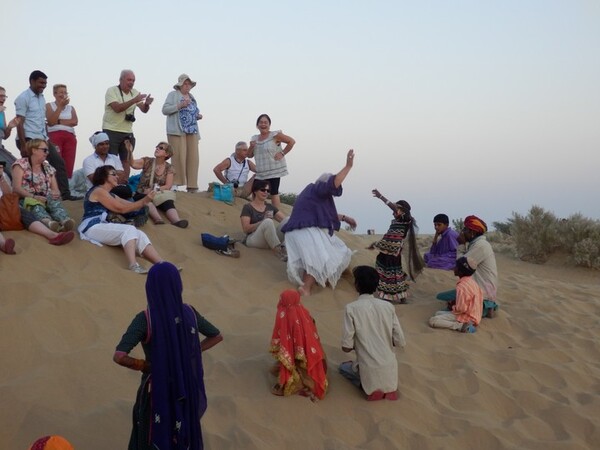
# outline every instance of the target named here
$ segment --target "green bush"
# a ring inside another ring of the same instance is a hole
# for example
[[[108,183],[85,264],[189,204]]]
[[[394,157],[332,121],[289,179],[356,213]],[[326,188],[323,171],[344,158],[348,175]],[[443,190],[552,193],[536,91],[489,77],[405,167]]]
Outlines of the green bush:
[[[594,240],[591,238],[586,238],[574,245],[573,252],[573,259],[576,265],[596,269],[600,269],[600,240]]]
[[[510,219],[506,221],[508,222],[493,222],[494,229],[501,233],[506,235],[511,236],[511,228],[513,223]]]
[[[459,218],[461,219],[452,219],[452,225],[453,229],[459,233],[463,230],[464,226],[464,222],[463,218]]]
[[[561,247],[561,242],[557,218],[550,212],[546,212],[543,208],[534,205],[526,216],[522,216],[517,213],[513,213],[511,233],[515,240],[517,255],[520,259],[537,263],[542,263],[546,262],[551,254]]]
[[[537,263],[545,263],[553,253],[559,251],[566,253],[575,265],[596,269],[600,269],[600,221],[589,219],[578,213],[573,215],[566,219],[557,219],[552,213],[544,211],[540,206],[533,206],[525,217],[513,212],[513,218],[508,220],[507,224],[510,224],[509,233],[514,240],[514,244],[517,255],[520,259]],[[499,230],[506,231],[495,222],[494,226]]]
[[[280,195],[280,199],[283,204],[286,204],[292,206],[294,205],[298,195],[293,193],[281,193]]]

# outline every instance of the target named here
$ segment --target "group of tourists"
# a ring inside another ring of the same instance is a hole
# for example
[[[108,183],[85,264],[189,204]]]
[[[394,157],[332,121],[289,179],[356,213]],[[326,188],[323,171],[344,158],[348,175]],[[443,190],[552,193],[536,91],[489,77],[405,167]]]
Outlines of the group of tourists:
[[[135,140],[132,130],[136,110],[147,113],[155,99],[134,89],[135,75],[131,70],[122,70],[118,84],[107,89],[102,129],[89,137],[94,152],[85,159],[80,174],[73,170],[77,142],[74,130],[79,121],[63,83],[53,86],[54,102],[46,104],[43,95],[47,78],[41,71],[31,72],[29,89],[16,99],[16,117],[7,122],[4,112],[5,90],[0,88],[0,138],[8,138],[15,127],[21,156],[11,167],[12,183],[0,164],[0,193],[18,195],[22,225],[58,246],[71,242],[76,224],[60,201],[81,199],[75,188],[79,176],[83,197],[83,217],[77,229],[82,239],[99,245],[122,246],[130,271],[146,275],[147,308],[135,316],[116,348],[113,359],[119,365],[142,373],[133,413],[133,424],[129,449],[170,448],[202,449],[201,418],[207,406],[201,353],[224,340],[220,331],[182,299],[181,269],[163,259],[139,226],[148,218],[157,226],[167,222],[178,228],[189,227],[175,207],[176,191],[198,192],[198,151],[200,110],[190,90],[197,84],[182,73],[161,109],[166,118],[167,140],[159,142],[152,157],[134,158]],[[295,140],[280,130],[271,131],[271,117],[262,113],[255,122],[259,133],[235,145],[235,151],[213,169],[218,181],[233,185],[237,196],[250,199],[241,209],[240,222],[247,247],[268,248],[287,265],[287,277],[296,288],[280,294],[270,350],[276,361],[270,372],[278,378],[270,392],[283,396],[296,394],[323,400],[328,388],[327,362],[314,319],[300,300],[311,295],[317,286],[334,288],[351,261],[353,252],[336,234],[343,222],[355,229],[355,218],[338,212],[335,203],[354,164],[355,150],[348,150],[343,167],[336,173],[324,173],[305,187],[297,197],[289,218],[281,211],[280,182],[288,173],[286,155],[295,147]],[[429,325],[473,334],[484,316],[492,317],[498,307],[496,303],[497,272],[494,253],[485,237],[487,225],[477,216],[467,216],[460,234],[450,228],[446,214],[434,216],[435,235],[429,252],[422,257],[417,250],[416,223],[407,200],[392,202],[375,189],[371,193],[393,211],[389,230],[369,248],[379,251],[372,266],[357,266],[352,272],[358,299],[345,305],[341,351],[355,353],[356,359],[339,364],[338,372],[362,390],[368,400],[398,400],[398,368],[394,349],[407,343],[393,305],[408,303],[410,285],[426,267],[453,271],[458,278],[456,289],[438,294],[448,307],[431,317]],[[15,253],[15,242],[0,235],[0,250],[9,255]],[[128,354],[140,343],[146,358],[137,360]],[[130,185],[130,169],[142,170],[136,185]],[[153,264],[149,270],[136,261],[139,255]],[[46,436],[43,442],[58,442],[63,438]],[[406,263],[403,267],[402,250],[407,244]]]

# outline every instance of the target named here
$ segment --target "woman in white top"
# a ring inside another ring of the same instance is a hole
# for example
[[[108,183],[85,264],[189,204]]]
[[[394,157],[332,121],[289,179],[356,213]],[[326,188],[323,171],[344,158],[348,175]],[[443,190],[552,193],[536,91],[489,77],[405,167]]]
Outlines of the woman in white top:
[[[74,107],[70,105],[70,99],[68,95],[66,85],[62,84],[55,84],[53,87],[53,94],[56,101],[46,104],[46,116],[48,127],[48,132],[49,140],[58,148],[63,159],[66,167],[68,178],[72,178],[76,153],[77,141],[75,134],[74,127],[78,125],[78,118]]]
[[[248,158],[255,158],[257,180],[265,180],[269,181],[271,199],[272,205],[278,208],[281,205],[279,192],[280,178],[288,174],[285,155],[291,151],[295,144],[295,140],[289,136],[282,133],[281,130],[274,131],[270,131],[271,121],[270,117],[266,114],[261,114],[255,123],[260,134],[252,136],[248,153]],[[282,148],[281,143],[287,144]]]

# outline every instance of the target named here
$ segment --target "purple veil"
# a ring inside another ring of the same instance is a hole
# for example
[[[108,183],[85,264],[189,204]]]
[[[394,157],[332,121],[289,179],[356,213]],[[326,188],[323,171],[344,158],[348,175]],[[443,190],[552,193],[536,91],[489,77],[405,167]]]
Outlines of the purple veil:
[[[198,450],[203,448],[200,420],[206,409],[207,403],[203,378],[202,358],[195,312],[189,305],[184,305],[182,298],[182,281],[177,268],[167,261],[155,265],[149,270],[146,286],[148,305],[152,359],[152,375],[151,394],[152,406],[151,429],[151,440],[153,447],[159,450],[181,449]]]

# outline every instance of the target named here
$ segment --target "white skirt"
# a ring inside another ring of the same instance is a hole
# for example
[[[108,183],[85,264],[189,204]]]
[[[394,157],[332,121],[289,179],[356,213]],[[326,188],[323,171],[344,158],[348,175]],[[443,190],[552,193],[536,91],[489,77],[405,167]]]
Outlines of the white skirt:
[[[290,281],[299,285],[303,285],[302,279],[305,272],[314,277],[318,284],[325,288],[327,281],[334,289],[342,273],[349,265],[353,252],[346,246],[344,242],[335,235],[330,236],[327,230],[314,227],[299,229],[285,233],[285,246],[288,254],[287,273]]]

